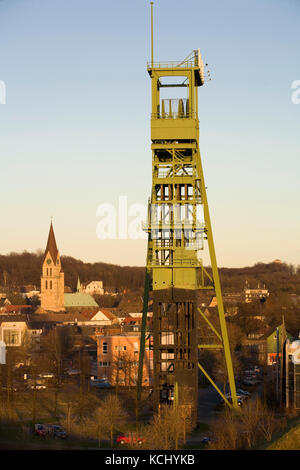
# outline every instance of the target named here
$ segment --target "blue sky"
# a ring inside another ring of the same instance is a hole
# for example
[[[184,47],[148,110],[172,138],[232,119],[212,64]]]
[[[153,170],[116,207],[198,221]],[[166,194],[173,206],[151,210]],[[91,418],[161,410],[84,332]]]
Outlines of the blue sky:
[[[87,261],[104,261],[118,264],[144,265],[147,245],[144,240],[99,240],[96,235],[96,208],[103,203],[117,204],[119,195],[127,195],[129,204],[146,204],[151,188],[150,115],[150,80],[146,71],[146,63],[150,58],[150,1],[138,0],[106,2],[99,0],[1,0],[0,5],[0,79],[6,83],[6,105],[0,105],[1,211],[1,253],[45,248],[51,214],[60,252]],[[300,264],[299,232],[300,106],[292,103],[292,82],[300,79],[300,2],[296,0],[185,0],[157,0],[154,5],[155,60],[180,60],[199,46],[205,62],[209,64],[212,80],[199,90],[200,144],[219,266],[246,266],[259,261],[268,262],[278,258],[289,263]]]

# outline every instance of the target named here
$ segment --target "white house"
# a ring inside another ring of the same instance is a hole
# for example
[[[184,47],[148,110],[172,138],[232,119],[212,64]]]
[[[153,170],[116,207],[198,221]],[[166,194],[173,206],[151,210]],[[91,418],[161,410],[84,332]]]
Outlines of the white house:
[[[103,281],[92,281],[86,285],[83,290],[84,293],[88,294],[93,295],[93,294],[104,295]]]

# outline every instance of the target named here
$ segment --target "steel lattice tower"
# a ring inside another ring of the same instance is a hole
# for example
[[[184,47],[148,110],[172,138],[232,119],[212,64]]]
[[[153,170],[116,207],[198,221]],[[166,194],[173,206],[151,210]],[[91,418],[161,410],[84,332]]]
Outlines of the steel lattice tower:
[[[145,228],[148,233],[148,247],[140,357],[138,388],[138,399],[140,396],[149,287],[153,292],[153,322],[154,402],[158,408],[161,403],[189,405],[193,417],[197,417],[198,367],[230,406],[232,406],[226,399],[213,380],[198,361],[198,348],[222,349],[224,353],[233,406],[237,407],[235,384],[215,252],[204,178],[199,148],[198,88],[204,84],[204,65],[199,50],[194,50],[191,55],[181,62],[154,63],[152,54],[152,61],[146,66],[152,83],[151,143],[152,155],[152,191],[147,224]],[[215,328],[197,304],[198,292],[209,288],[216,294],[220,327],[219,331]],[[212,275],[206,270],[198,256],[198,252],[204,248],[204,241],[207,239],[212,269]],[[171,88],[175,91],[185,89],[187,93],[185,98],[162,99],[161,93],[164,88]],[[198,344],[198,328],[202,321],[214,336],[213,342],[211,336]]]

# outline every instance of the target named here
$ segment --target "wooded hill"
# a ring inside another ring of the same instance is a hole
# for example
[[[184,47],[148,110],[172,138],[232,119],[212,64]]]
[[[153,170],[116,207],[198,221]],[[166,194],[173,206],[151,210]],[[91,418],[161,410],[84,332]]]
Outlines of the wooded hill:
[[[241,268],[220,268],[220,274],[223,292],[241,292],[247,280],[251,288],[257,288],[258,282],[263,287],[263,283],[272,292],[294,293],[300,295],[300,268],[292,265],[273,263],[266,264],[258,263],[253,266]],[[78,276],[81,282],[88,282],[94,280],[103,280],[105,289],[121,291],[125,289],[135,290],[143,288],[145,267],[137,267],[121,266],[99,262],[93,263],[87,263],[69,256],[62,256],[61,260],[65,276],[65,285],[70,286],[73,290],[76,288]],[[41,269],[44,253],[40,252],[34,253],[24,252],[22,253],[11,253],[7,255],[0,255],[0,285],[3,290],[10,290],[25,285],[32,284],[39,287],[40,283]]]
[[[95,263],[85,263],[80,260],[67,256],[61,256],[61,261],[65,277],[65,285],[70,287],[73,291],[77,285],[78,275],[81,282],[88,282],[94,280],[102,280],[104,284],[104,288],[110,290],[137,289],[143,286],[145,267],[131,267],[108,264],[99,262]],[[0,255],[0,287],[11,290],[24,285],[32,284],[39,288],[40,284],[41,269],[44,257],[44,253],[34,253],[25,252],[21,253],[11,253],[7,255]]]

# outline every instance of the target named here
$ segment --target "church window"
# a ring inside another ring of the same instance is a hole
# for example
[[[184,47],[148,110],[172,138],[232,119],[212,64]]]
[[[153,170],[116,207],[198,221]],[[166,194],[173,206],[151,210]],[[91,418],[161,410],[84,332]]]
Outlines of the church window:
[[[107,342],[103,342],[102,347],[102,352],[103,354],[107,354],[108,350],[108,346]]]
[[[48,289],[48,281],[46,279],[45,284],[45,288]]]
[[[50,280],[50,289],[52,289],[52,280]]]

